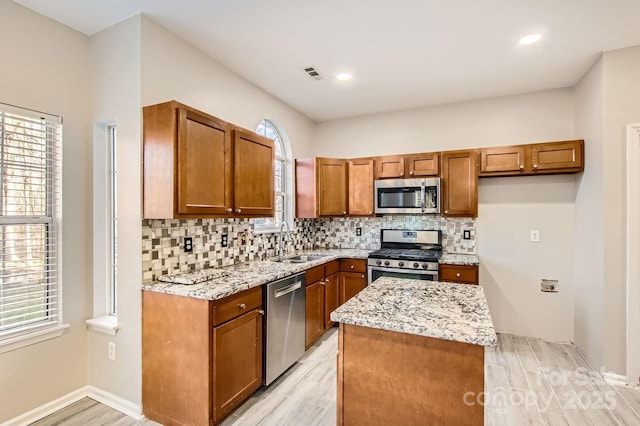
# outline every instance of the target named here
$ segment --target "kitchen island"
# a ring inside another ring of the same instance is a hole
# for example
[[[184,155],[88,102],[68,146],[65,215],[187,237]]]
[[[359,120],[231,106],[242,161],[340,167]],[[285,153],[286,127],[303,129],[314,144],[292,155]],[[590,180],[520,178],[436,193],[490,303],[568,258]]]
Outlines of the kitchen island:
[[[497,339],[482,286],[381,277],[331,314],[331,320],[340,323],[339,338],[337,397],[338,425],[402,424],[407,425],[439,424],[448,425],[476,425],[484,423],[484,408],[481,403],[484,390],[484,346],[496,346]]]

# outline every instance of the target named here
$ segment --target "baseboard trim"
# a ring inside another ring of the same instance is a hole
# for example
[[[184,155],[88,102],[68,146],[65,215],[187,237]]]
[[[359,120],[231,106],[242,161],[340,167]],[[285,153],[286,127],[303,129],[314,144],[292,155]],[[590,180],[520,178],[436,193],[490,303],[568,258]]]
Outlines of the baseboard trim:
[[[26,426],[47,416],[67,406],[76,402],[85,397],[91,398],[101,403],[125,414],[137,420],[143,419],[141,407],[137,404],[116,395],[93,386],[85,386],[52,401],[42,405],[0,424],[0,426]]]
[[[629,382],[627,376],[623,375],[615,374],[617,373],[611,372],[601,371],[601,374],[604,380],[608,383],[614,385],[621,385],[625,386],[629,384]]]

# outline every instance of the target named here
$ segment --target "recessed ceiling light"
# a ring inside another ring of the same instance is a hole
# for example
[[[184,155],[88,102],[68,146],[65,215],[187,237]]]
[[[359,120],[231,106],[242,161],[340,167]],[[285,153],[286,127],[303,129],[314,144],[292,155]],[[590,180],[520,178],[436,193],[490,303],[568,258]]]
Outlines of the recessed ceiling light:
[[[537,42],[542,38],[541,34],[530,34],[528,35],[523,37],[519,40],[519,44],[524,45],[529,45]]]
[[[349,73],[340,73],[336,75],[336,79],[342,81],[347,81],[351,79],[352,79],[352,75]]]

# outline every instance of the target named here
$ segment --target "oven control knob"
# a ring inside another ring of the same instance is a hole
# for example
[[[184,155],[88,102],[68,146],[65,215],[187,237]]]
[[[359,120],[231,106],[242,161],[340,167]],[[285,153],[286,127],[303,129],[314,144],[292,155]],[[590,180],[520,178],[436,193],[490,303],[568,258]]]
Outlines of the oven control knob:
[[[400,261],[398,264],[399,267],[403,267],[404,266],[404,262]]]
[[[384,261],[384,265],[387,266],[389,266],[390,262],[387,260],[388,261]]]
[[[381,265],[382,261],[381,260],[377,260],[376,263],[376,265],[379,265],[377,266]]]
[[[417,263],[413,263],[413,267],[416,268],[420,267],[418,266],[420,265],[416,262]]]
[[[428,265],[427,263],[423,263],[422,266],[423,269],[428,269]]]

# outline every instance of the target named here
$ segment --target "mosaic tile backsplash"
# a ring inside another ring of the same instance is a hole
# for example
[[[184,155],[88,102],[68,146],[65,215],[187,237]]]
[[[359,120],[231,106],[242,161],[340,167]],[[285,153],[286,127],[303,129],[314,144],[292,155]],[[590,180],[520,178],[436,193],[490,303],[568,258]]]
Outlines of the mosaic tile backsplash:
[[[279,237],[277,233],[253,233],[253,219],[199,219],[177,220],[150,220],[144,219],[142,225],[143,284],[154,281],[161,275],[184,273],[207,268],[227,266],[277,255]],[[386,215],[381,217],[359,218],[296,219],[285,245],[287,253],[318,248],[350,248],[373,249],[379,248],[380,228],[408,229],[442,229],[444,251],[451,253],[475,253],[475,220],[470,218],[444,218],[437,216],[396,216]],[[183,251],[183,237],[193,237],[193,250],[190,254]],[[463,230],[470,230],[471,240],[463,240]],[[222,247],[222,234],[228,235],[228,247]],[[356,228],[361,228],[362,236],[356,236]]]

